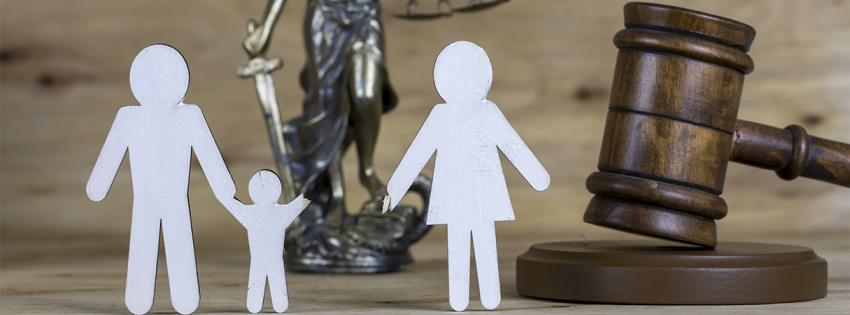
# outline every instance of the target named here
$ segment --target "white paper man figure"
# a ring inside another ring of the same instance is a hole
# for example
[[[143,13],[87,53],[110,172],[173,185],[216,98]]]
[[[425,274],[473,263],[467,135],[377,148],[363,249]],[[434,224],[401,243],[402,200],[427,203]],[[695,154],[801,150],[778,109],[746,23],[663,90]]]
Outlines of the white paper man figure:
[[[197,307],[200,299],[188,196],[191,151],[194,151],[218,200],[233,199],[236,188],[199,106],[182,103],[189,86],[189,73],[185,60],[178,51],[168,45],[152,45],[141,51],[134,60],[130,72],[131,89],[140,106],[125,106],[119,110],[86,187],[89,198],[97,202],[105,198],[111,186],[125,154],[129,150],[134,195],[125,299],[126,306],[133,314],[144,314],[152,307],[154,296],[160,229],[163,233],[172,303],[175,309],[182,314],[192,313]]]
[[[246,205],[235,199],[231,199],[224,205],[231,213],[248,231],[249,245],[251,256],[247,304],[248,310],[254,314],[262,309],[267,277],[273,305],[275,312],[282,313],[287,309],[289,304],[283,257],[285,230],[309,203],[301,194],[287,205],[276,204],[281,194],[281,183],[279,177],[271,170],[262,170],[254,174],[249,183],[249,194],[254,203],[253,205]]]
[[[455,311],[463,311],[469,304],[470,234],[473,240],[482,305],[488,309],[495,309],[500,302],[500,289],[494,221],[515,220],[499,158],[498,147],[536,191],[546,190],[550,182],[548,173],[520,138],[494,103],[485,99],[492,83],[492,66],[484,50],[473,43],[461,41],[453,43],[446,47],[437,58],[434,70],[434,79],[437,91],[447,103],[434,106],[388,183],[389,197],[385,199],[385,206],[393,210],[409,188],[417,175],[433,154],[437,151],[427,224],[447,224],[450,304]]]

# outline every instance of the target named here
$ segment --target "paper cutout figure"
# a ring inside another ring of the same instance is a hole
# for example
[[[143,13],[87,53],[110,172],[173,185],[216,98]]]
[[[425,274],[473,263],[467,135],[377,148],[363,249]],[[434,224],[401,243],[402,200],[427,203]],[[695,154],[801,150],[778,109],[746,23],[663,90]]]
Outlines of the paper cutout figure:
[[[470,233],[473,240],[482,305],[488,309],[495,309],[500,302],[500,289],[494,221],[515,220],[499,158],[498,147],[535,190],[542,191],[549,186],[550,176],[510,125],[495,104],[485,99],[492,82],[492,67],[485,51],[473,43],[461,41],[448,45],[437,58],[434,70],[434,79],[437,91],[446,103],[434,106],[388,183],[389,196],[385,197],[384,210],[395,208],[415,178],[433,154],[437,152],[427,224],[447,224],[450,303],[454,310],[462,312],[469,304]]]
[[[147,47],[136,56],[130,71],[131,91],[142,106],[125,106],[119,110],[86,187],[89,198],[95,201],[103,200],[109,191],[125,154],[129,149],[134,198],[133,205],[125,301],[127,307],[133,314],[143,314],[149,311],[153,303],[154,296],[160,229],[163,233],[172,305],[181,314],[191,314],[198,306],[200,299],[188,196],[188,190],[191,154],[193,149],[218,200],[234,199],[236,188],[199,106],[182,103],[189,86],[189,71],[183,56],[172,47],[160,44]]]
[[[247,298],[247,307],[250,312],[257,313],[261,310],[263,303],[267,277],[273,305],[275,312],[282,313],[287,309],[289,304],[283,259],[285,230],[309,203],[309,200],[303,199],[303,193],[288,204],[277,204],[282,189],[280,179],[272,170],[262,170],[254,174],[249,183],[249,194],[255,205],[245,205],[236,199],[231,199],[224,205],[238,221],[245,227],[248,232],[251,257],[248,293]]]

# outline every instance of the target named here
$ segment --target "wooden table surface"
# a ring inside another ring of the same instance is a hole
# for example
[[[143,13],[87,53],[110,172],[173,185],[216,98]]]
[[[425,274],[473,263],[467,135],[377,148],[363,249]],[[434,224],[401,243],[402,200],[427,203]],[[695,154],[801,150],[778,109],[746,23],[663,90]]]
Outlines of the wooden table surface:
[[[3,235],[3,245],[0,249],[2,280],[0,287],[0,311],[4,314],[128,314],[123,297],[126,273],[128,237],[63,236],[58,237],[15,235]],[[732,234],[722,239],[729,240],[801,245],[810,247],[829,264],[828,294],[826,298],[812,301],[782,304],[722,306],[648,306],[572,303],[530,298],[518,295],[515,286],[515,258],[534,243],[565,240],[581,240],[580,236],[519,234],[498,232],[502,302],[493,313],[630,314],[714,314],[731,312],[757,314],[846,314],[850,309],[850,259],[848,241],[850,234],[843,232],[816,232],[796,234]],[[453,312],[448,304],[448,284],[445,228],[437,225],[425,239],[412,247],[416,261],[399,272],[373,275],[330,275],[287,273],[290,303],[287,313],[330,314],[369,312],[383,314],[432,314]],[[196,314],[223,314],[248,313],[245,305],[247,289],[249,259],[246,236],[212,236],[196,236],[201,302]],[[160,254],[155,303],[149,314],[176,314],[170,303],[164,254]],[[628,239],[637,237],[600,230],[586,236],[589,242],[604,239]],[[486,311],[478,300],[477,281],[473,271],[469,312]],[[273,312],[267,292],[263,313]],[[498,223],[498,229],[510,223]]]

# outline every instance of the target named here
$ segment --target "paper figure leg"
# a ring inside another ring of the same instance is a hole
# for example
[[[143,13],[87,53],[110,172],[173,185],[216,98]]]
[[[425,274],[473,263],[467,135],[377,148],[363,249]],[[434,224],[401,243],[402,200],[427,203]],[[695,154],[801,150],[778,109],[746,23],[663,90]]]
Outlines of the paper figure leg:
[[[482,222],[472,229],[472,238],[478,277],[480,295],[481,301],[484,307],[491,310],[496,308],[500,303],[500,282],[498,269],[497,248],[494,222]]]
[[[154,300],[156,273],[160,231],[160,219],[153,215],[152,211],[134,205],[132,220],[129,250],[127,278],[125,293],[125,303],[129,311],[134,314],[146,314],[152,306]]]
[[[449,223],[447,227],[448,233],[448,252],[449,274],[449,283],[450,305],[456,311],[462,311],[466,309],[469,303],[470,271],[470,229],[465,226],[454,226]]]
[[[257,313],[262,309],[266,286],[266,281],[267,275],[264,269],[264,264],[259,263],[259,259],[251,258],[249,277],[249,281],[247,297],[247,308],[252,313]]]
[[[188,201],[184,204],[165,211],[169,214],[163,218],[162,224],[167,267],[173,308],[181,314],[190,314],[199,306],[200,295],[191,223]]]
[[[274,310],[279,313],[285,312],[289,305],[288,293],[285,274],[284,263],[282,255],[278,255],[273,264],[270,264],[271,269],[268,276],[269,287]]]

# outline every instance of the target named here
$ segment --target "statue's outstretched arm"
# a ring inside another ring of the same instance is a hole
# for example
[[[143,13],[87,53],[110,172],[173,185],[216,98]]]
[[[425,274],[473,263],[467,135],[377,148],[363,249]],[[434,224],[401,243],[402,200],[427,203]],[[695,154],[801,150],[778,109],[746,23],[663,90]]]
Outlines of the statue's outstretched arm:
[[[240,66],[237,70],[237,75],[242,78],[254,78],[256,88],[260,103],[270,134],[272,147],[282,182],[284,199],[288,202],[295,197],[295,189],[290,168],[291,158],[286,151],[286,144],[283,135],[283,123],[281,119],[271,72],[283,67],[283,60],[279,57],[269,59],[265,57],[272,31],[281,11],[285,0],[269,0],[261,24],[259,24],[254,20],[249,20],[247,27],[249,33],[243,42],[243,47],[248,54],[250,60],[248,66]]]
[[[249,20],[247,25],[248,35],[243,42],[243,47],[252,59],[259,56],[265,55],[272,32],[282,10],[285,0],[269,0],[267,4],[263,18],[260,23],[253,19]]]

